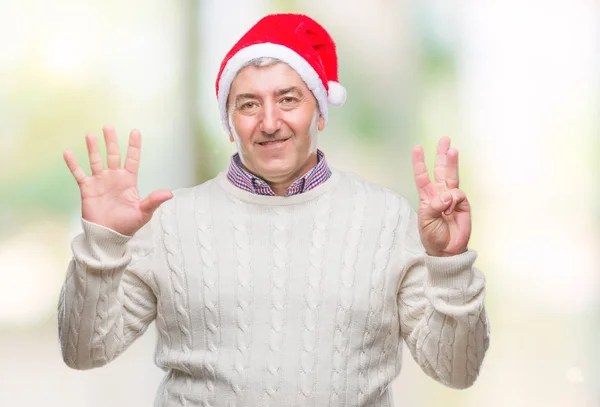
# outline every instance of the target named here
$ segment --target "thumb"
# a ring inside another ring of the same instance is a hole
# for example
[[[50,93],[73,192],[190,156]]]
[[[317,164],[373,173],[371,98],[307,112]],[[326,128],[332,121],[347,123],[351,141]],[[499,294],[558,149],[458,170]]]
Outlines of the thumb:
[[[431,200],[429,205],[424,211],[424,217],[432,219],[441,217],[441,214],[445,211],[452,205],[453,199],[452,194],[448,191],[444,191]]]
[[[147,218],[151,217],[154,212],[161,204],[170,199],[173,198],[173,192],[166,190],[159,190],[153,192],[146,197],[140,204],[140,208],[144,214]]]

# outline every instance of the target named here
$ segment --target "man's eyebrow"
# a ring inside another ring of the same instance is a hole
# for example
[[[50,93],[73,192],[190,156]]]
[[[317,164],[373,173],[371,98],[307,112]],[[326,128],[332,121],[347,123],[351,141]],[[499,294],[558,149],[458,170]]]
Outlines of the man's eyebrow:
[[[299,88],[295,86],[292,86],[290,87],[278,90],[275,93],[276,96],[280,96],[286,94],[294,92],[298,94],[300,95],[298,96],[303,96],[303,93],[300,88]]]
[[[276,90],[275,93],[276,96],[281,96],[290,93],[297,93],[300,97],[304,96],[302,90],[296,86],[292,86],[287,88]],[[255,94],[251,93],[243,93],[236,95],[234,100],[236,106],[241,101],[245,99],[256,99],[260,98]]]
[[[241,100],[246,99],[255,99],[259,98],[254,94],[250,93],[244,93],[236,95],[235,100],[236,104],[237,103]]]

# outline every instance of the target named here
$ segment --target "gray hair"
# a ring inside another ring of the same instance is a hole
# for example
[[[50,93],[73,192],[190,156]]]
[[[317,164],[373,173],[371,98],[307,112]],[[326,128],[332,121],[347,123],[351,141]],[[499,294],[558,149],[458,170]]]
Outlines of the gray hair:
[[[242,68],[247,66],[264,67],[271,66],[283,61],[280,60],[276,58],[270,57],[259,57],[252,59],[245,63],[242,67]]]
[[[247,66],[262,67],[266,67],[274,65],[278,63],[283,62],[279,59],[271,57],[258,57],[250,60],[245,63],[240,69],[240,70]],[[231,110],[229,108],[229,96],[226,104],[226,108],[228,116],[231,114]]]

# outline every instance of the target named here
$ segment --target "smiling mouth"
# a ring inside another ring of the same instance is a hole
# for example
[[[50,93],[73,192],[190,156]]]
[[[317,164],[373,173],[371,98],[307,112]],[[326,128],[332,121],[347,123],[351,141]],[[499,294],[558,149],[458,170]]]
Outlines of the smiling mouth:
[[[262,146],[266,146],[280,144],[288,140],[289,139],[281,139],[277,140],[275,140],[269,141],[261,142],[257,143]]]

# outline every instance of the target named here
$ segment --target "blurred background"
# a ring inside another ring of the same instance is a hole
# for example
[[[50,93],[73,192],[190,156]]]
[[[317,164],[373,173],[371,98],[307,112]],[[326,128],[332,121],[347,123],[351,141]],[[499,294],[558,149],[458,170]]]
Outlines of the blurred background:
[[[70,240],[81,231],[78,189],[62,159],[62,151],[72,148],[83,167],[87,168],[84,135],[109,123],[117,128],[123,150],[130,130],[139,127],[144,137],[140,186],[142,196],[160,187],[173,189],[201,183],[225,169],[234,150],[219,124],[214,83],[221,59],[238,38],[266,12],[301,12],[311,15],[327,28],[338,44],[340,79],[350,95],[344,108],[334,110],[319,142],[333,167],[353,172],[407,196],[414,205],[417,201],[409,152],[414,143],[423,144],[431,167],[438,137],[450,136],[460,155],[462,189],[468,193],[474,212],[472,246],[480,254],[476,264],[487,275],[487,306],[491,324],[491,345],[476,385],[465,391],[448,390],[422,374],[406,351],[403,370],[394,384],[396,406],[495,407],[600,407],[600,56],[600,3],[594,0],[426,0],[196,1],[0,0],[0,406],[150,406],[163,373],[153,363],[153,328],[117,360],[102,369],[80,372],[68,369],[61,360],[56,329],[56,303],[70,256]]]

